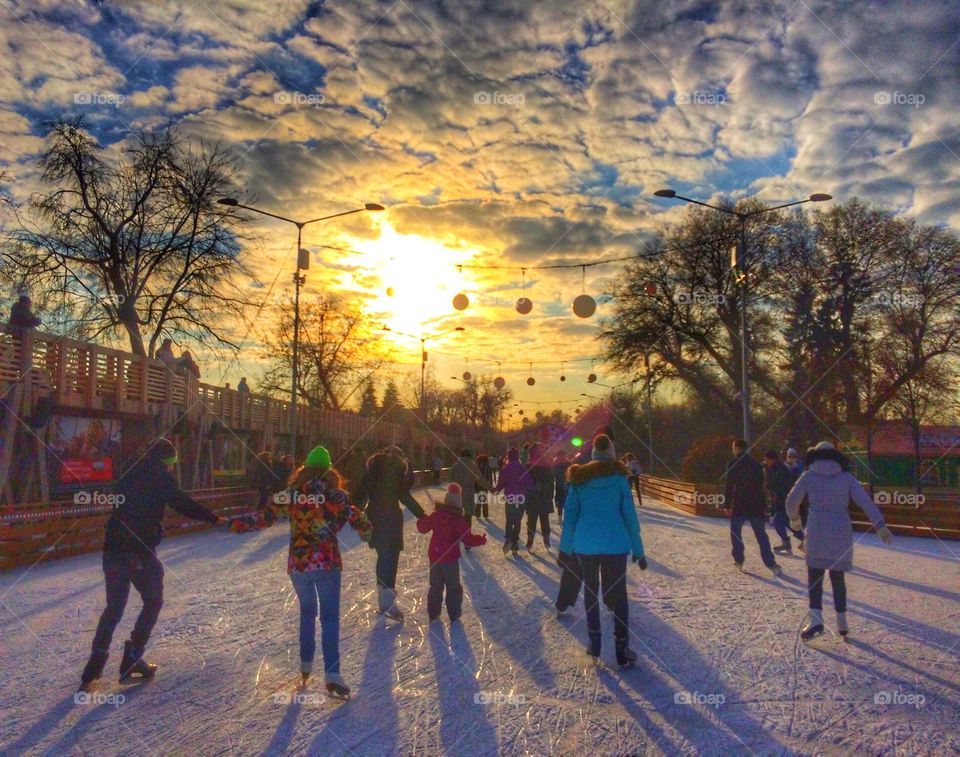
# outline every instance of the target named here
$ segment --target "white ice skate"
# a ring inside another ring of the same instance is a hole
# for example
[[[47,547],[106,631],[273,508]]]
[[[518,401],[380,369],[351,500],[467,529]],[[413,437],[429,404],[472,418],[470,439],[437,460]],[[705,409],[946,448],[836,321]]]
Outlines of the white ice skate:
[[[846,612],[841,612],[837,611],[837,629],[840,636],[845,638],[849,633],[849,628],[847,620]]]
[[[807,621],[800,634],[801,638],[804,642],[808,642],[820,636],[824,633],[824,629],[822,611],[817,609],[810,609]]]

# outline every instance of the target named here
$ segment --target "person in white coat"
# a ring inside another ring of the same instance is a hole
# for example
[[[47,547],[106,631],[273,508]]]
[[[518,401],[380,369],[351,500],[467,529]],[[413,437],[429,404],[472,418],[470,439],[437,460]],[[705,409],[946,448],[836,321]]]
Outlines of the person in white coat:
[[[787,496],[786,507],[791,529],[799,531],[802,527],[800,516],[800,505],[805,499],[809,504],[806,539],[806,560],[808,571],[809,617],[800,635],[805,642],[824,633],[822,609],[823,582],[825,573],[829,571],[839,634],[845,636],[849,630],[846,615],[846,596],[845,573],[853,568],[853,533],[848,507],[851,500],[867,514],[884,543],[889,544],[893,538],[879,509],[854,475],[850,473],[847,458],[828,442],[821,442],[806,453],[805,469]]]

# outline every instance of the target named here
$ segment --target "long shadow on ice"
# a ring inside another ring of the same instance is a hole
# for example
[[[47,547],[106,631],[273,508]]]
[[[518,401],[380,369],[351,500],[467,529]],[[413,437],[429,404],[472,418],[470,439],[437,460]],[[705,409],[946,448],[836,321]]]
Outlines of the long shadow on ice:
[[[296,730],[296,726],[303,706],[295,699],[291,699],[283,718],[278,725],[270,742],[262,753],[264,757],[286,753]]]
[[[0,753],[14,755],[23,753],[37,744],[40,739],[54,729],[76,706],[73,694],[70,694],[54,706],[46,715],[36,722],[14,742],[4,749]]]

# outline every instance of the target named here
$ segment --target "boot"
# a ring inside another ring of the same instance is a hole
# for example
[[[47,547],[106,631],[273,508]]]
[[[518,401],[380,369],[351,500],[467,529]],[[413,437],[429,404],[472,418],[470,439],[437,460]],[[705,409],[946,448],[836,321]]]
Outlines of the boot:
[[[803,641],[809,641],[823,634],[824,630],[822,610],[818,609],[810,609],[808,619],[800,634]]]
[[[325,674],[325,685],[328,692],[336,698],[345,700],[349,700],[350,696],[350,688],[345,682],[339,673],[329,672]]]
[[[617,662],[622,667],[632,667],[637,660],[637,656],[635,652],[628,647],[628,637],[619,638],[615,636],[615,646]]]
[[[506,556],[511,550],[511,546],[509,541],[508,541],[504,543],[503,548],[503,554]]]
[[[394,590],[389,588],[383,588],[383,599],[381,603],[386,605],[386,609],[382,611],[384,615],[391,620],[400,621],[404,621],[404,614],[401,609],[397,606],[395,599],[396,595]]]
[[[301,680],[301,685],[306,685],[307,682],[312,672],[313,661],[305,661],[301,660],[300,668]]]
[[[842,637],[846,637],[849,632],[849,628],[847,620],[846,612],[837,611],[836,615],[837,617],[837,628],[838,632]]]
[[[586,651],[588,655],[596,659],[599,659],[601,650],[601,633],[599,630],[595,631],[590,630],[588,633],[589,642]]]
[[[98,680],[102,675],[106,663],[110,653],[106,650],[94,649],[91,654],[83,671],[79,691],[89,691],[94,681]]]
[[[146,662],[143,658],[143,650],[135,646],[134,641],[126,641],[124,648],[124,652],[120,667],[120,683],[130,683],[136,680],[153,678],[158,666]]]
[[[773,547],[773,551],[777,553],[792,555],[792,545],[788,542],[785,542]]]

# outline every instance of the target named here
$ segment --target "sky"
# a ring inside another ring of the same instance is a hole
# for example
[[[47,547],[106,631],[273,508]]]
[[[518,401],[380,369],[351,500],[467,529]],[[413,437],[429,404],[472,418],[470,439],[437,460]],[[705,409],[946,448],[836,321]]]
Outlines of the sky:
[[[827,191],[840,201],[856,196],[927,223],[960,227],[960,4],[953,2],[569,2],[470,2],[250,0],[163,2],[12,1],[0,8],[0,164],[13,179],[13,192],[21,201],[38,188],[35,157],[43,145],[44,123],[60,115],[82,115],[102,144],[119,146],[131,131],[175,122],[189,138],[223,141],[240,158],[244,202],[294,218],[313,218],[376,202],[387,209],[307,227],[303,245],[313,253],[304,296],[331,291],[356,300],[396,332],[426,335],[464,328],[431,344],[429,365],[449,388],[463,372],[503,375],[521,402],[577,402],[591,370],[609,385],[627,379],[605,373],[596,336],[620,265],[541,272],[535,265],[583,263],[640,252],[660,225],[678,220],[682,204],[652,197],[663,186],[704,200],[753,196],[773,204]],[[261,325],[288,300],[296,257],[294,227],[257,217],[245,256],[255,275],[243,284],[266,303]],[[258,375],[256,336],[242,328],[240,361],[206,373],[207,379]],[[387,333],[397,351],[397,375],[419,371],[419,342]],[[585,320],[573,314],[570,303],[583,292],[598,300],[597,314]],[[513,304],[524,295],[535,303],[529,316],[517,313]],[[451,299],[462,291],[471,301],[466,311],[455,311]]]

